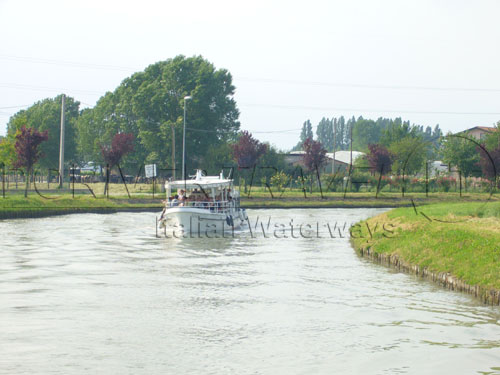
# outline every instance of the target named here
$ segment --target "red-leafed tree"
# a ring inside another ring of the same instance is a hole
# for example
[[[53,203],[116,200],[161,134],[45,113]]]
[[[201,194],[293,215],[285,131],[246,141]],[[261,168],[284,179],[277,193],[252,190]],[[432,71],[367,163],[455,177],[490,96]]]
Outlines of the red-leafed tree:
[[[390,172],[392,168],[393,158],[393,154],[384,146],[380,144],[368,144],[369,152],[367,155],[367,159],[370,166],[371,171],[384,175]]]
[[[267,152],[268,148],[267,144],[262,143],[256,139],[247,131],[242,131],[237,143],[232,146],[233,153],[233,157],[237,164],[239,169],[253,169],[257,163],[258,159]],[[246,193],[247,189],[247,179],[245,179],[244,190]],[[252,177],[253,179],[253,172]]]
[[[321,167],[325,164],[327,160],[326,155],[326,151],[320,142],[315,141],[310,137],[304,141],[302,148],[305,152],[302,158],[305,168],[310,171],[319,171]]]
[[[251,168],[255,166],[258,160],[262,155],[266,153],[268,146],[262,143],[256,139],[247,131],[242,131],[241,135],[238,140],[236,144],[232,145],[234,159],[237,163],[239,169],[244,168]]]
[[[40,132],[33,128],[27,128],[24,124],[16,134],[15,150],[17,159],[14,165],[17,168],[25,168],[25,198],[27,195],[30,179],[35,163],[43,156],[39,148],[41,143],[48,140],[48,131]]]
[[[131,133],[118,133],[113,137],[112,141],[111,146],[105,146],[101,145],[101,152],[105,162],[108,166],[110,168],[118,164],[125,155],[133,151],[134,147],[134,135]]]
[[[500,176],[500,147],[490,151],[486,151],[478,146],[477,148],[480,153],[480,160],[478,164],[481,168],[484,177],[488,179],[493,182]]]
[[[106,164],[106,181],[104,193],[109,195],[109,185],[108,187],[110,170],[117,165],[119,169],[119,164],[122,158],[127,154],[133,151],[134,147],[134,135],[131,133],[118,133],[113,137],[112,141],[111,146],[105,146],[101,145],[101,152],[104,160]],[[120,174],[123,176],[120,168]]]

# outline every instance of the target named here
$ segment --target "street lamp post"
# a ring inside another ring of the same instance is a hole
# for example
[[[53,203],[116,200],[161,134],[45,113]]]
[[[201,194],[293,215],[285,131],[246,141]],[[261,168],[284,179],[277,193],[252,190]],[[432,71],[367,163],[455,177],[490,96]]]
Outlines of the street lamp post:
[[[183,136],[183,153],[182,172],[182,179],[184,180],[186,179],[185,172],[185,146],[186,126],[186,104],[187,100],[191,100],[193,98],[190,96],[185,96],[184,99],[184,117]]]

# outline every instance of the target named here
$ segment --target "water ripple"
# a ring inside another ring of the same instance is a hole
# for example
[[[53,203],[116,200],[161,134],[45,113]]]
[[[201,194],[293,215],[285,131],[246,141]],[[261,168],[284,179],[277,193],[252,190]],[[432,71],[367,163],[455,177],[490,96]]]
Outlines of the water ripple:
[[[476,373],[497,374],[500,355],[500,312],[498,307],[484,306],[468,295],[449,291],[410,275],[403,274],[357,257],[346,238],[328,238],[325,230],[321,231],[322,238],[275,239],[240,231],[234,238],[204,239],[175,239],[155,238],[154,213],[121,213],[109,215],[86,214],[29,220],[1,221],[2,260],[0,266],[0,342],[2,349],[0,373],[43,373],[60,374],[93,372],[146,374],[155,373],[325,374],[338,373],[402,374],[443,373],[465,374]],[[306,209],[293,211],[294,223],[355,222],[382,210]],[[275,222],[290,223],[291,210],[255,210],[250,215]]]

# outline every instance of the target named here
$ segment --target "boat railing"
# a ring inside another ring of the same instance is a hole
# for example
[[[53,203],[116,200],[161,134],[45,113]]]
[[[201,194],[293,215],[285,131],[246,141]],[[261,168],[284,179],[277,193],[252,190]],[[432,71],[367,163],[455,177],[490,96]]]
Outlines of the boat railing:
[[[176,199],[169,202],[168,207],[182,207],[199,208],[209,210],[212,212],[227,212],[235,207],[235,203],[233,200],[225,201],[190,201],[189,199],[183,202]]]

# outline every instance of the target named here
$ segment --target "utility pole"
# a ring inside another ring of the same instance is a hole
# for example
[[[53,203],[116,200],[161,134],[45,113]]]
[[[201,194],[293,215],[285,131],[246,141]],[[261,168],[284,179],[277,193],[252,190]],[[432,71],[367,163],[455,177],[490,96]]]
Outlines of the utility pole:
[[[333,153],[332,170],[332,174],[335,174],[335,162],[336,144],[336,119],[333,119]]]
[[[353,164],[352,155],[352,150],[353,136],[352,138],[353,132],[353,123],[351,123],[350,128],[350,171],[352,168],[352,162]]]
[[[65,94],[62,94],[61,116],[60,131],[60,144],[59,167],[59,188],[63,188],[64,170],[64,142],[65,136],[64,138],[65,128]]]
[[[184,99],[184,118],[183,137],[183,152],[182,171],[182,179],[185,180],[186,180],[185,171],[186,173],[185,160],[185,145],[186,125],[186,101],[192,99],[192,97],[190,96],[185,96]]]
[[[176,178],[176,173],[175,154],[175,128],[172,124],[172,159],[173,177],[174,182]]]

